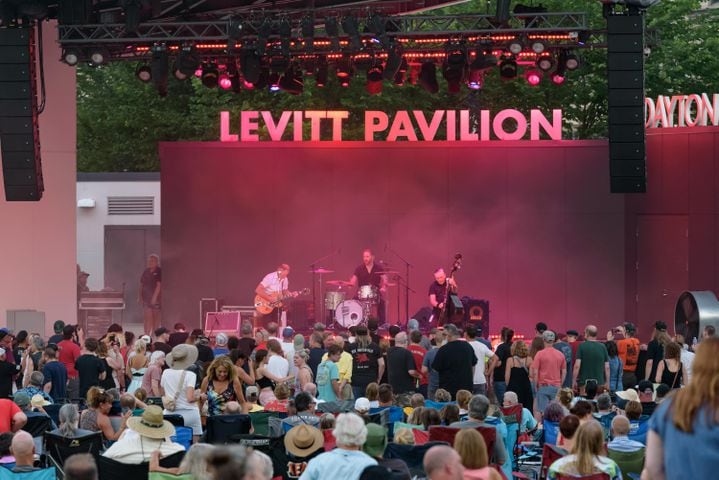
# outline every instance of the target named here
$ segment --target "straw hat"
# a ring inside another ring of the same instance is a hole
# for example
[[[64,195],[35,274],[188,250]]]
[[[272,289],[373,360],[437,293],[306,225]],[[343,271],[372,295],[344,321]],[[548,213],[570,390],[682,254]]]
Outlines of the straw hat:
[[[616,395],[621,398],[628,401],[633,401],[640,402],[640,400],[638,394],[636,390],[630,388],[626,390],[622,391],[616,392]]]
[[[196,362],[198,357],[198,349],[193,345],[183,344],[179,344],[172,349],[171,353],[166,356],[166,364],[175,370],[184,370],[188,367]]]
[[[40,407],[50,405],[51,403],[44,398],[42,394],[36,394],[31,397],[30,404],[34,407]]]
[[[318,429],[306,424],[301,424],[290,429],[285,436],[284,443],[287,451],[291,454],[297,457],[306,457],[324,447],[324,434]]]
[[[163,410],[159,406],[149,405],[144,411],[141,417],[130,417],[127,421],[128,427],[143,436],[155,439],[163,439],[171,436],[175,434],[175,427],[168,421],[163,419]]]

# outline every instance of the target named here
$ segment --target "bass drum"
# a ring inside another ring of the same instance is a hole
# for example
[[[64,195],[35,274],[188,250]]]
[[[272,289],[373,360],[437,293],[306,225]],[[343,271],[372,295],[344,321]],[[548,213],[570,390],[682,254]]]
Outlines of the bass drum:
[[[362,306],[357,300],[345,300],[337,305],[335,312],[335,319],[336,323],[345,328],[359,325],[363,319],[363,311]]]
[[[328,310],[336,310],[337,306],[342,303],[345,299],[345,292],[341,291],[326,291],[325,294],[325,308]]]

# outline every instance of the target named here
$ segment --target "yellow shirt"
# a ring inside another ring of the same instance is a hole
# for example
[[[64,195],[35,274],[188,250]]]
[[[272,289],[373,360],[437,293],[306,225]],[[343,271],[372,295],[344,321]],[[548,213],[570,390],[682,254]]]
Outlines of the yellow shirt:
[[[339,380],[341,383],[344,379],[347,383],[351,383],[352,371],[353,359],[351,355],[347,352],[343,351],[337,365],[339,372]],[[328,354],[326,353],[322,356],[322,361],[326,361],[328,358]]]

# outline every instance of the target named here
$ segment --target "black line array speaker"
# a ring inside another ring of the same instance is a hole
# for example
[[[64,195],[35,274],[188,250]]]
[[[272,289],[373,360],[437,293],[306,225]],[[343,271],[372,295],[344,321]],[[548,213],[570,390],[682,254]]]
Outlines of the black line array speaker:
[[[41,199],[44,188],[41,167],[36,91],[34,27],[27,26],[15,28],[0,28],[0,154],[2,158],[3,173],[6,201],[37,201]]]
[[[646,193],[646,166],[644,104],[644,13],[631,10],[629,14],[615,15],[607,15],[608,69],[608,108],[610,175],[610,187],[612,193]]]

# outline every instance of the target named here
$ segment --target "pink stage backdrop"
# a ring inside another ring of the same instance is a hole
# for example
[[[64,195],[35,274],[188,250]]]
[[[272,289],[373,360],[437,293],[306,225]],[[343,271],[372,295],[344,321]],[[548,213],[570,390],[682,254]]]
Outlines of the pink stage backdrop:
[[[162,143],[160,149],[162,164],[162,229],[164,321],[169,325],[181,319],[194,326],[199,325],[198,303],[201,297],[217,297],[230,304],[250,305],[256,284],[282,261],[292,265],[291,288],[311,287],[310,262],[326,254],[341,252],[320,265],[337,271],[324,279],[350,279],[353,268],[361,262],[362,247],[373,247],[378,258],[404,273],[404,267],[392,249],[412,263],[411,278],[410,315],[427,303],[427,292],[435,267],[449,267],[456,251],[464,254],[464,266],[457,276],[462,295],[487,299],[491,305],[491,334],[506,325],[528,334],[540,319],[559,331],[592,322],[604,329],[615,323],[621,315],[625,297],[624,198],[609,193],[606,143],[589,141],[548,142],[444,143],[224,143]],[[396,287],[390,289],[390,320],[397,322]]]

